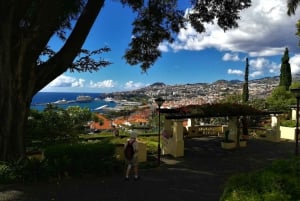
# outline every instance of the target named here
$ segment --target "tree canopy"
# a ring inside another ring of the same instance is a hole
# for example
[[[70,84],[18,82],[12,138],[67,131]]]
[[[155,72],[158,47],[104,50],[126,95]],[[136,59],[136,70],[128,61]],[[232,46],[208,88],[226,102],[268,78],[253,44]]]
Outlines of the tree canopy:
[[[285,86],[277,86],[272,92],[270,96],[268,96],[266,100],[267,108],[272,111],[281,111],[281,112],[290,110],[290,106],[295,103],[295,98],[291,92],[286,90]]]
[[[157,58],[161,56],[161,53],[158,48],[159,44],[163,41],[174,42],[174,33],[178,33],[180,29],[184,27],[189,22],[195,30],[200,33],[205,31],[204,23],[213,23],[216,21],[219,26],[226,31],[227,29],[238,27],[237,20],[241,18],[239,15],[240,11],[250,6],[251,1],[249,0],[234,1],[228,0],[219,0],[203,1],[191,0],[192,7],[190,12],[185,17],[183,11],[177,9],[177,0],[150,0],[143,4],[141,0],[137,1],[123,0],[122,3],[128,3],[137,12],[137,16],[133,23],[134,27],[132,32],[133,36],[132,40],[124,56],[128,63],[132,65],[136,65],[140,64],[141,68],[145,71],[152,65],[153,65]]]
[[[295,15],[296,10],[300,2],[299,0],[288,0],[287,2],[287,6],[288,10],[287,13],[289,16],[294,15]],[[300,36],[300,21],[299,19],[296,25],[297,30],[296,35]]]
[[[289,53],[288,48],[285,48],[284,55],[282,57],[281,61],[280,78],[279,86],[281,86],[285,87],[286,90],[289,90],[290,85],[291,87],[292,80],[291,69],[289,61]]]

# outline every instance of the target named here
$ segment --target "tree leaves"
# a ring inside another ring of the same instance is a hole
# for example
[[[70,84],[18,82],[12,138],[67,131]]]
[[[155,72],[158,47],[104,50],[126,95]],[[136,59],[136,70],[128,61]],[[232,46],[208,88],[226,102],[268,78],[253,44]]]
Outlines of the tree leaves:
[[[265,115],[269,114],[268,112],[260,110],[251,106],[245,104],[227,103],[214,103],[214,104],[192,105],[184,106],[179,108],[173,109],[169,109],[161,110],[162,113],[166,113],[170,114],[165,118],[174,119],[193,118],[216,117],[237,116],[246,116]]]
[[[95,57],[105,52],[111,51],[110,50],[110,48],[106,47],[91,51],[90,50],[82,49],[78,56],[78,59],[75,60],[69,68],[71,72],[77,71],[78,72],[89,72],[98,71],[100,68],[105,67],[111,64],[113,64],[112,63],[108,61],[101,58],[101,57],[96,59]]]
[[[133,65],[140,65],[144,72],[154,64],[157,59],[162,55],[158,48],[161,43],[165,41],[172,43],[174,40],[174,35],[189,22],[197,32],[201,33],[205,31],[205,23],[213,23],[216,21],[219,26],[225,31],[238,26],[237,21],[240,17],[239,14],[241,10],[250,6],[251,0],[243,0],[239,1],[235,0],[206,0],[198,1],[192,0],[193,7],[185,17],[183,11],[177,9],[177,0],[150,0],[143,4],[140,1],[136,4],[129,0],[122,0],[121,3],[127,3],[134,6],[133,10],[139,14],[133,23],[133,38],[124,56],[128,64]]]

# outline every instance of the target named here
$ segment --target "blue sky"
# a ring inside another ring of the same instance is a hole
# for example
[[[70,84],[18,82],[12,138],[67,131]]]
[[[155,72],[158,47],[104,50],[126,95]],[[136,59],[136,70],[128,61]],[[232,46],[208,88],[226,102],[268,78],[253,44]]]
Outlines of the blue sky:
[[[186,30],[181,30],[173,44],[163,43],[159,47],[163,52],[162,57],[144,74],[139,66],[131,66],[122,58],[130,41],[132,28],[131,24],[135,16],[128,7],[124,7],[116,1],[108,0],[98,17],[83,47],[87,49],[97,49],[104,46],[110,47],[111,51],[102,55],[103,58],[113,63],[113,64],[96,72],[90,73],[71,73],[67,71],[49,84],[41,91],[70,92],[113,92],[137,89],[158,82],[163,82],[169,85],[195,83],[210,83],[220,79],[232,80],[237,79],[244,80],[245,58],[249,58],[250,70],[250,80],[270,76],[279,76],[281,60],[285,47],[289,48],[289,52],[292,74],[300,72],[300,50],[298,46],[299,38],[295,35],[296,29],[295,25],[300,16],[299,12],[294,16],[290,17],[286,15],[286,0],[253,0],[251,7],[243,11],[239,23],[239,28],[225,32],[213,24],[206,24],[206,33],[198,34],[188,24]],[[55,50],[59,49],[62,43],[54,37],[48,44]],[[179,2],[189,10],[187,5],[182,4],[187,0],[179,0]]]

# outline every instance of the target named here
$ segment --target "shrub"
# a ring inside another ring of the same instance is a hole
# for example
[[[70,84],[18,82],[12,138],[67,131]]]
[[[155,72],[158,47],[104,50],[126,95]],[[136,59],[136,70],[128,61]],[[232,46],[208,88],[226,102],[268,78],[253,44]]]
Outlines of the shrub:
[[[281,122],[281,126],[290,127],[296,127],[296,121],[294,120],[286,120]]]
[[[14,181],[16,177],[16,175],[14,174],[12,169],[10,165],[6,163],[2,162],[0,164],[0,183],[4,184],[5,183],[10,183]]]
[[[299,200],[300,194],[300,159],[292,159],[290,160],[280,160],[276,161],[269,167],[262,170],[256,172],[240,174],[232,176],[228,181],[225,188],[222,196],[220,200],[223,201],[237,201],[241,200],[254,201],[290,201]]]
[[[57,176],[60,177],[65,175],[78,176],[86,174],[107,175],[120,170],[121,166],[120,161],[117,161],[115,157],[115,145],[105,141],[105,142],[90,144],[76,143],[78,144],[67,144],[55,145],[47,148],[44,153],[49,170],[53,176]]]
[[[97,175],[105,176],[110,174],[123,172],[123,161],[116,160],[115,153],[116,144],[122,144],[126,142],[126,138],[105,137],[101,137],[101,140],[97,139],[97,143],[77,143],[59,144],[43,147],[44,151],[44,159],[35,159],[35,158],[18,161],[4,162],[0,162],[0,183],[6,184],[7,183],[22,183],[40,181],[46,180],[52,177],[57,177],[59,180],[61,177],[68,176]],[[152,160],[139,164],[141,168],[149,168],[156,167],[158,161],[152,157],[152,155],[157,153],[157,135],[149,137],[140,137],[141,141],[145,142],[147,146],[147,151],[149,155],[147,160],[152,159]]]
[[[46,180],[47,178],[47,174],[44,162],[37,159],[23,159],[25,160],[6,162],[1,162],[0,165],[0,183],[21,183],[37,181]]]

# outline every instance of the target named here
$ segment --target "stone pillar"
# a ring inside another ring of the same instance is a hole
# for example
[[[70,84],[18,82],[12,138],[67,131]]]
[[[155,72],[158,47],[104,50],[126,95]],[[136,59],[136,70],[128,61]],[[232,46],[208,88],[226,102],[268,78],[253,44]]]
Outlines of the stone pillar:
[[[195,119],[193,118],[189,118],[187,124],[188,127],[194,127],[195,125]]]
[[[280,128],[280,122],[279,118],[275,115],[272,114],[271,117],[271,122],[272,134],[271,138],[273,138],[270,140],[277,142],[281,141],[280,140],[281,133]]]
[[[175,141],[179,141],[183,140],[183,121],[181,120],[174,120],[173,125],[173,136],[175,140]]]
[[[163,133],[167,133],[168,135],[161,134],[163,135],[161,135],[162,143],[162,155],[166,155],[171,153],[170,144],[170,139],[172,139],[173,133],[173,120],[167,119],[165,119],[164,124],[164,128],[162,130]]]
[[[196,130],[195,127],[195,119],[193,118],[189,118],[187,124],[187,126],[188,136],[193,137],[191,136],[195,135]]]
[[[172,133],[172,120],[168,119],[165,119],[164,122],[164,129],[162,129],[168,132],[168,133]]]
[[[173,142],[174,146],[172,154],[175,158],[176,157],[184,156],[184,148],[183,131],[183,120],[174,120],[173,125]]]
[[[171,122],[172,128],[170,132],[171,136],[169,137],[162,136],[162,155],[169,154],[175,157],[180,157],[184,155],[184,149],[183,130],[183,121],[181,120],[173,120],[169,122]],[[165,126],[165,131],[167,131],[167,129]]]
[[[296,121],[296,108],[292,108],[292,120]]]
[[[147,161],[147,147],[145,143],[143,142],[138,141],[138,160],[139,162],[143,162]]]
[[[237,136],[238,124],[237,126],[238,121],[237,117],[229,117],[228,130],[229,128],[229,137],[227,137],[231,140],[236,141]]]
[[[278,123],[278,118],[273,114],[271,114],[271,125],[272,129],[277,127]]]

